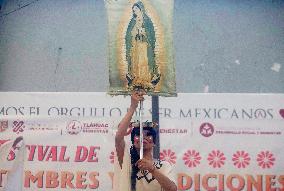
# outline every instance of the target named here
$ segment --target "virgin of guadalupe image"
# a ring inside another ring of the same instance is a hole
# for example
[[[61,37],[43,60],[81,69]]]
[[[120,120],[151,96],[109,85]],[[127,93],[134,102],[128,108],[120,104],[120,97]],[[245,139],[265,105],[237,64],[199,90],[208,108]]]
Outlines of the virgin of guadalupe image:
[[[128,25],[125,38],[126,50],[126,59],[128,66],[128,71],[126,77],[128,84],[128,89],[133,89],[139,87],[146,90],[153,90],[160,80],[161,75],[155,58],[155,48],[156,40],[154,27],[153,23],[146,13],[143,3],[140,1],[137,2],[132,5],[132,17]]]

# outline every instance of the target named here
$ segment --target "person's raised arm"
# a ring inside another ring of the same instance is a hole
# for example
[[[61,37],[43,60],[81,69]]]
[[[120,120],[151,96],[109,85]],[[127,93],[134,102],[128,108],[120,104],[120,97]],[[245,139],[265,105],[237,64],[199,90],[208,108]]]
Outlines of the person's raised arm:
[[[131,102],[130,107],[128,111],[121,121],[118,126],[118,131],[116,132],[115,141],[115,145],[118,159],[120,166],[122,166],[123,160],[124,151],[125,145],[124,136],[126,135],[127,131],[128,128],[133,115],[137,107],[138,107],[139,101],[143,101],[144,99],[143,95],[145,94],[144,92],[140,91],[134,91],[131,96]]]

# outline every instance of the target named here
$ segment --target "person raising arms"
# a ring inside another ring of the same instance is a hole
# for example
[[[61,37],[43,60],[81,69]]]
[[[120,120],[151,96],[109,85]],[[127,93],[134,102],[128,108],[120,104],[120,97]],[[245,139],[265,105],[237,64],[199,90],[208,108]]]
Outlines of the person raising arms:
[[[156,132],[153,127],[153,123],[147,122],[142,123],[143,125],[143,157],[141,160],[139,155],[140,145],[139,138],[140,140],[140,123],[131,123],[132,117],[140,101],[144,101],[145,91],[134,91],[131,96],[131,102],[129,110],[120,122],[118,126],[118,131],[116,132],[115,139],[116,157],[114,179],[114,190],[119,191],[177,191],[177,187],[173,180],[171,165],[167,162],[154,159],[153,154],[153,147],[155,146],[156,138]],[[131,124],[133,128],[131,132],[131,142],[132,144],[130,149],[124,138],[127,134],[127,130]]]

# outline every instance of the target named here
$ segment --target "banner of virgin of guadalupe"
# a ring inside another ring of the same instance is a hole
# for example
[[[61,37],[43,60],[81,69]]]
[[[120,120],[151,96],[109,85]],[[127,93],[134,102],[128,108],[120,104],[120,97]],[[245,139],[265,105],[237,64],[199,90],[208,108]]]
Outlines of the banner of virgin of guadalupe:
[[[175,67],[174,63],[173,50],[172,25],[173,11],[174,0],[105,0],[108,16],[108,25],[109,51],[108,55],[109,69],[109,79],[110,85],[108,93],[112,95],[122,95],[129,94],[134,88],[143,88],[149,95],[176,96]]]

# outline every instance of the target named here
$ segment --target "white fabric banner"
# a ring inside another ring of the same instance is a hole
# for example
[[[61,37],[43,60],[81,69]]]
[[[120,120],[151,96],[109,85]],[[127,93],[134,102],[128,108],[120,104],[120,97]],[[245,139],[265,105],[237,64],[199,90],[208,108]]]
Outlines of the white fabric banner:
[[[169,161],[173,166],[176,176],[175,180],[179,190],[218,190],[222,191],[233,190],[256,191],[269,190],[279,191],[284,189],[284,136],[284,95],[273,94],[179,94],[177,98],[160,98],[160,159]],[[93,190],[112,191],[114,145],[114,136],[118,123],[126,112],[131,98],[122,96],[112,97],[102,93],[0,93],[0,190]],[[151,119],[151,97],[146,97],[143,113],[145,120]],[[8,185],[14,185],[13,189]]]

